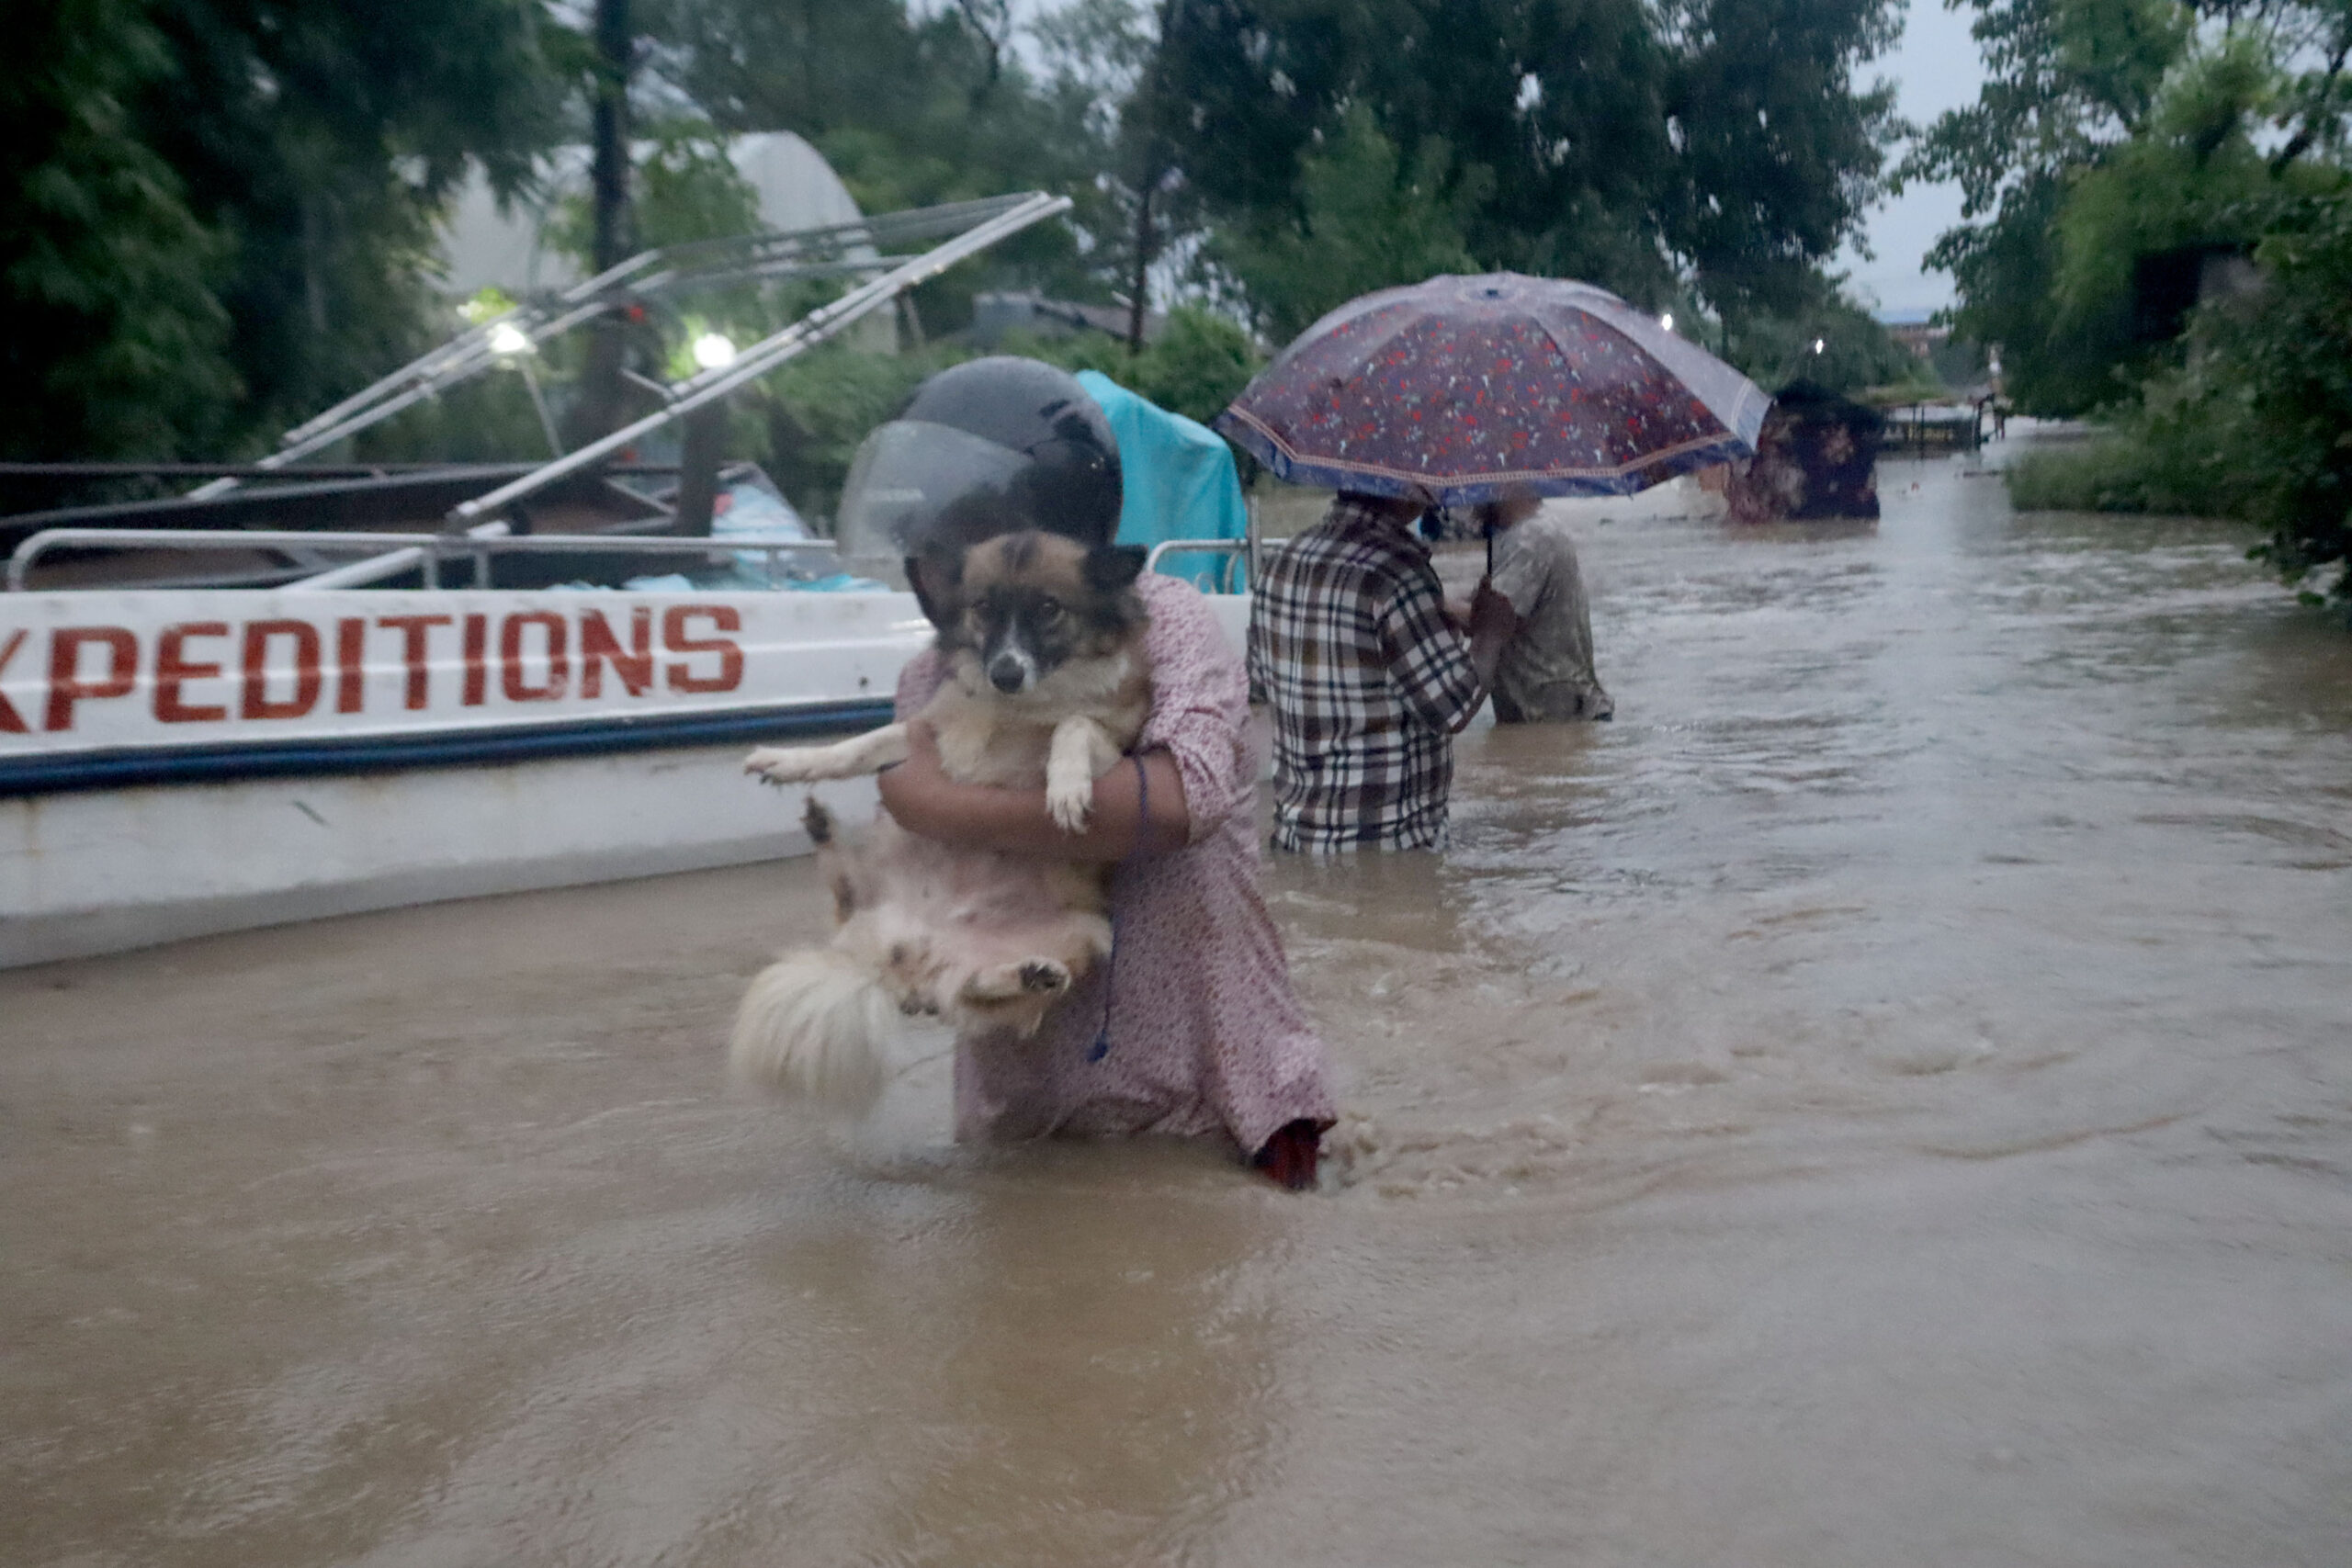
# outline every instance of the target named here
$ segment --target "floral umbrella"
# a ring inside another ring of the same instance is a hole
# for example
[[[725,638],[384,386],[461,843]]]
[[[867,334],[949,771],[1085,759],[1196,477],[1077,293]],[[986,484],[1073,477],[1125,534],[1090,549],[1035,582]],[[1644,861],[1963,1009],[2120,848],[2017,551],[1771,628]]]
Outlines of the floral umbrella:
[[[1589,285],[1507,274],[1448,276],[1363,296],[1323,317],[1291,344],[1216,421],[1216,426],[1284,480],[1397,496],[1422,487],[1446,506],[1491,501],[1518,487],[1559,496],[1629,494],[1683,473],[1751,454],[1770,399],[1738,372],[1611,294]]]

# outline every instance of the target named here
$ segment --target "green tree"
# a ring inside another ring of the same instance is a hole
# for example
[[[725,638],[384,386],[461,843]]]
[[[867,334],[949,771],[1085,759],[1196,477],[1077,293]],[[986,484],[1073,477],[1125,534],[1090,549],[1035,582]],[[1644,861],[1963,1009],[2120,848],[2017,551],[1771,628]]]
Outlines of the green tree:
[[[526,0],[405,0],[399,6],[358,9],[323,0],[174,0],[154,9],[177,66],[144,103],[145,138],[184,179],[198,214],[236,236],[236,254],[220,295],[234,323],[234,355],[248,394],[241,412],[248,432],[298,417],[406,356],[441,324],[425,322],[435,219],[470,161],[485,164],[495,186],[514,190],[530,177],[532,155],[557,134],[563,83],[543,49],[541,13]]]
[[[1160,336],[1124,367],[1104,367],[1104,372],[1161,407],[1207,424],[1231,402],[1264,362],[1246,333],[1229,318],[1196,306],[1177,308],[1169,314]]]
[[[1967,176],[1981,221],[1945,239],[1963,294],[1962,325],[2004,333],[2005,357],[2032,405],[2060,412],[2107,404],[2109,433],[2085,451],[2045,456],[2018,468],[2011,491],[2018,504],[2188,511],[2247,518],[2269,535],[2259,551],[2294,582],[2335,566],[2335,594],[2352,599],[2343,565],[2352,536],[2352,168],[2346,161],[2352,8],[2341,0],[2287,0],[2198,11],[2155,0],[2019,0],[1986,8],[1977,30],[2003,40],[2001,69],[1975,109],[1938,125],[1928,152]],[[2207,297],[2176,341],[2152,344],[2132,309],[2133,272],[2143,258],[2221,248],[2252,250],[2251,285]],[[1979,148],[1964,147],[1971,126],[1999,132]]]
[[[639,247],[650,249],[752,233],[761,227],[756,193],[729,158],[726,138],[705,122],[674,119],[653,128],[650,149],[632,167],[633,223]],[[594,265],[594,207],[588,192],[567,197],[548,220],[542,242],[567,254],[584,268]]]
[[[1751,310],[1738,314],[1736,331],[1727,330],[1722,356],[1770,392],[1800,378],[1840,394],[1853,395],[1872,389],[1916,385],[1923,390],[1942,390],[1934,371],[1899,345],[1871,316],[1825,283],[1816,285],[1810,297],[1781,310]]]
[[[1262,313],[1264,325],[1275,341],[1286,341],[1327,311],[1359,294],[1441,274],[1478,271],[1463,236],[1463,223],[1492,188],[1492,177],[1481,169],[1457,177],[1450,147],[1440,138],[1424,139],[1408,168],[1367,107],[1356,104],[1344,115],[1338,136],[1302,161],[1300,209],[1295,217],[1284,212],[1222,237],[1217,252]]]
[[[2001,344],[2009,391],[2027,412],[2068,415],[2129,397],[2134,379],[2178,355],[2175,346],[2143,340],[2132,310],[2132,270],[2138,258],[2188,244],[2252,245],[2278,204],[2310,187],[2310,172],[2343,138],[2345,49],[2352,42],[2352,8],[2339,0],[2196,6],[2175,0],[1979,0],[1973,28],[1989,73],[1977,103],[1939,118],[1905,163],[1902,177],[1958,180],[1968,222],[1942,236],[1929,262],[1952,273],[1962,301],[1955,324],[1964,336]],[[2260,149],[2267,127],[2290,132],[2275,152]]]
[[[527,179],[531,154],[556,133],[565,81],[548,57],[548,26],[533,0],[405,0],[400,6],[357,7],[330,0],[62,0],[41,15],[50,31],[0,96],[10,123],[6,284],[14,325],[8,446],[39,456],[215,454],[246,446],[408,355],[441,325],[428,317],[433,220],[469,162],[481,161],[503,190]]]
[[[1061,338],[1012,337],[1001,345],[999,351],[1037,358],[1070,370],[1094,369],[1159,406],[1206,424],[1227,407],[1265,362],[1248,333],[1233,319],[1198,305],[1180,305],[1169,312],[1160,333],[1140,354],[1131,353],[1123,340],[1092,331]]]
[[[2253,243],[2279,196],[2267,161],[2251,135],[2268,117],[2279,84],[2260,41],[2244,35],[2223,38],[2212,51],[2185,51],[2129,139],[2075,173],[2056,220],[2055,268],[2049,282],[2052,331],[2076,340],[2116,344],[2111,368],[2123,376],[2146,370],[2159,347],[2132,338],[2134,259],[2194,244]]]
[[[1819,313],[1826,309],[1823,265],[1841,243],[1860,237],[1860,223],[1882,187],[1881,173],[1904,126],[1894,112],[1894,87],[1883,81],[1858,84],[1857,70],[1893,46],[1901,30],[1901,7],[1883,0],[1687,0],[1668,9],[1668,60],[1663,105],[1673,158],[1660,203],[1662,243],[1687,261],[1697,289],[1730,323],[1760,313]]]
[[[2213,400],[2237,399],[2253,440],[2236,457],[2240,471],[2248,475],[2246,515],[2270,531],[2263,554],[2297,583],[2328,566],[2337,569],[2332,590],[2336,600],[2352,605],[2352,189],[2340,180],[2333,191],[2297,203],[2262,241],[2256,258],[2267,272],[2267,285],[2245,320],[2220,309],[2199,327],[2211,347],[2199,371]]]
[[[11,458],[173,457],[190,453],[219,429],[240,384],[228,350],[229,319],[215,292],[232,249],[229,236],[196,215],[179,175],[140,137],[137,99],[174,68],[169,48],[137,0],[61,0],[31,17],[33,34],[18,40],[25,62],[0,78],[0,232],[12,236],[0,272],[10,327],[0,344],[6,388],[0,398],[0,453]]]
[[[1197,194],[1182,177],[1181,128],[1194,109],[1176,56],[1164,43],[1182,15],[1182,0],[1160,0],[1148,9],[1137,0],[1076,0],[1040,21],[1035,35],[1057,62],[1059,91],[1088,107],[1084,122],[1100,142],[1102,169],[1086,194],[1080,223],[1089,233],[1101,266],[1114,270],[1128,312],[1126,344],[1131,355],[1143,352],[1154,267],[1199,237],[1202,214]]]
[[[1185,0],[1161,47],[1174,52],[1191,111],[1183,122],[1182,171],[1222,224],[1251,231],[1306,220],[1307,167],[1347,134],[1349,116],[1366,112],[1416,176],[1425,170],[1424,143],[1442,148],[1447,176],[1438,195],[1477,265],[1591,280],[1652,307],[1693,291],[1724,309],[1752,309],[1804,299],[1824,261],[1857,229],[1896,125],[1883,85],[1858,90],[1853,74],[1892,38],[1888,0],[1708,0],[1653,6],[1637,0],[1387,0],[1343,6],[1315,0]]]
[[[1035,188],[1089,197],[1104,160],[1101,128],[1090,119],[1088,96],[1075,84],[1036,81],[1010,45],[1011,13],[991,2],[915,12],[895,0],[668,0],[647,13],[649,28],[668,59],[671,82],[724,132],[786,130],[802,135],[826,155],[865,211],[880,211]],[[1050,224],[1029,230],[920,290],[918,315],[927,333],[950,332],[969,321],[971,294],[982,288],[1035,285],[1075,298],[1104,302],[1110,290],[1103,266],[1088,259],[1071,225]]]
[[[2182,363],[2152,374],[2099,439],[2085,447],[2038,455],[2012,473],[2011,495],[2019,507],[2193,513],[2242,518],[2261,527],[2268,536],[2253,553],[2272,562],[2290,584],[2318,580],[2338,603],[2352,606],[2352,181],[2338,181],[2334,190],[2298,199],[2278,212],[2255,254],[2266,276],[2258,292],[2202,306],[2192,319]]]

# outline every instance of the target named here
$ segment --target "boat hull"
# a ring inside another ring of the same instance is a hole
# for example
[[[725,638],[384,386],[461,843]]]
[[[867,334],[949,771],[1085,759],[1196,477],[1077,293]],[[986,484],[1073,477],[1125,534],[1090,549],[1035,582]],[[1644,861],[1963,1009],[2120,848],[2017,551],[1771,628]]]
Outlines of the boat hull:
[[[511,762],[75,790],[0,799],[0,968],[101,953],[207,934],[422,903],[652,875],[807,853],[798,794],[758,786],[742,774],[741,743],[543,758]],[[876,800],[870,780],[821,787],[820,793],[842,818],[869,820]]]
[[[909,594],[179,591],[0,594],[0,967],[83,956],[204,934],[412,904],[690,870],[807,853],[797,794],[760,786],[740,770],[751,744],[853,733],[887,720],[899,671],[931,635]],[[819,792],[843,819],[869,820],[876,797],[868,780]],[[1210,601],[1238,648],[1246,622],[1246,599],[1217,594]]]

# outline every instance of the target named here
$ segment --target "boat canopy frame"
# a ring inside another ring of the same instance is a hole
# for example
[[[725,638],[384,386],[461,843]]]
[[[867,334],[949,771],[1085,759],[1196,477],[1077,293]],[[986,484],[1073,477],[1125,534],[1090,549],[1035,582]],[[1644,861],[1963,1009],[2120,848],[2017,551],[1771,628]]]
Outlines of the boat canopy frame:
[[[1007,236],[1071,209],[1070,197],[1026,192],[883,214],[846,222],[697,242],[648,250],[555,295],[493,314],[280,435],[278,448],[241,473],[221,475],[188,492],[188,500],[218,496],[358,433],[571,330],[651,298],[773,278],[874,275],[868,281],[717,367],[668,385],[631,378],[663,399],[662,408],[610,436],[566,455],[450,514],[458,528],[485,512],[543,488],[779,366],[911,288]],[[926,240],[941,242],[911,255],[902,248]]]

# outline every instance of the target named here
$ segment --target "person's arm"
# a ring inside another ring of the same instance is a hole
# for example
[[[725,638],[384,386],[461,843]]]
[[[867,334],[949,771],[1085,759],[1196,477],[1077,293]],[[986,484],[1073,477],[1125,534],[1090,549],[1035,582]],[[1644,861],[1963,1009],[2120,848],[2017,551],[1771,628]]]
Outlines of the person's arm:
[[[1489,573],[1480,585],[1480,592],[1498,603],[1487,611],[1494,620],[1488,630],[1494,643],[1495,662],[1482,666],[1489,684],[1502,649],[1526,622],[1552,614],[1558,586],[1555,580],[1555,554],[1544,547],[1550,542],[1541,532],[1548,525],[1539,521],[1522,522],[1495,536],[1490,550]],[[1573,551],[1566,551],[1566,559],[1573,562]]]
[[[1408,706],[1431,729],[1454,734],[1467,728],[1484,701],[1493,668],[1500,658],[1501,639],[1492,591],[1484,589],[1473,605],[1473,635],[1467,639],[1444,615],[1441,590],[1432,572],[1403,577],[1379,613],[1379,634],[1387,666]]]
[[[1469,613],[1469,655],[1482,688],[1490,690],[1505,647],[1517,631],[1521,621],[1510,599],[1496,590],[1490,581],[1482,579],[1474,595]]]
[[[1168,751],[1155,749],[1122,760],[1095,782],[1093,811],[1083,832],[1067,833],[1050,818],[1043,791],[963,784],[949,778],[941,767],[934,737],[926,724],[910,725],[908,760],[878,775],[882,804],[899,824],[910,832],[964,847],[1051,858],[1114,863],[1134,854],[1161,854],[1184,847],[1193,829],[1182,775]],[[1139,769],[1147,787],[1138,788]]]
[[[1252,609],[1245,630],[1245,671],[1247,700],[1252,704],[1262,704],[1270,701],[1272,689],[1269,682],[1268,657],[1265,646],[1266,631],[1261,613],[1263,599],[1261,591],[1253,594]]]

